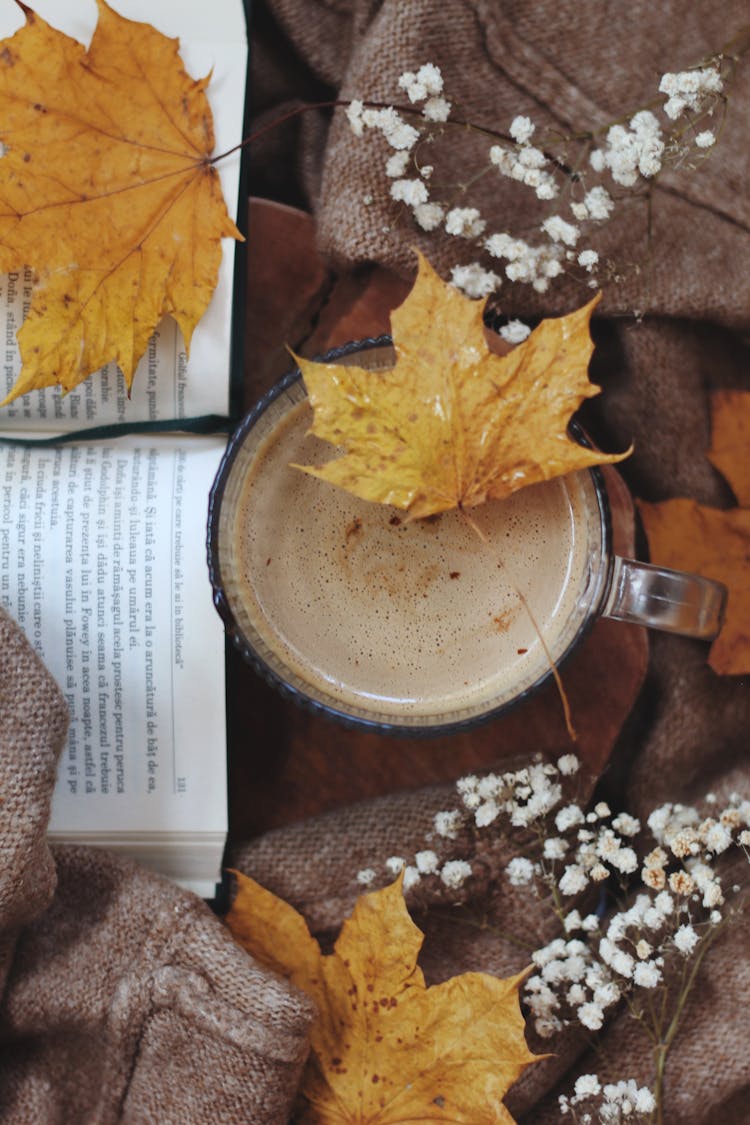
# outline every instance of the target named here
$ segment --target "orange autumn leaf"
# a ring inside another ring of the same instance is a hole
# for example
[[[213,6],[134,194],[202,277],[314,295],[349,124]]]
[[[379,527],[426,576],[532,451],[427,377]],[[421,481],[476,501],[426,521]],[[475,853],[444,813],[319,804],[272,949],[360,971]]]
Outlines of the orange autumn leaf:
[[[389,504],[408,511],[413,518],[424,517],[457,507],[468,509],[492,498],[502,499],[522,487],[592,465],[618,461],[628,454],[609,455],[580,446],[568,433],[569,419],[585,399],[600,392],[588,379],[587,368],[593,348],[588,325],[598,298],[568,316],[544,321],[508,355],[499,356],[489,349],[482,324],[484,302],[470,300],[440,278],[421,255],[416,282],[403,304],[392,313],[391,322],[396,361],[391,371],[377,372],[358,367],[298,359],[314,414],[312,432],[346,452],[322,466],[297,466],[364,499]]]
[[[299,1122],[304,1125],[391,1125],[413,1122],[463,1122],[472,1125],[514,1122],[502,1101],[509,1087],[535,1058],[527,1048],[517,992],[525,973],[504,980],[484,973],[468,973],[428,988],[416,962],[423,936],[407,914],[400,879],[387,888],[359,898],[330,955],[323,955],[301,916],[292,907],[238,872],[238,892],[226,921],[235,937],[260,963],[280,973],[313,999],[319,1012],[311,1030],[311,1052],[301,1084]]]
[[[99,19],[89,49],[51,27],[27,8],[25,26],[0,44],[0,138],[6,149],[0,163],[0,273],[31,266],[36,278],[30,309],[18,334],[22,371],[6,402],[33,389],[59,384],[68,391],[109,361],[115,360],[130,387],[136,365],[161,318],[168,313],[180,324],[186,347],[216,285],[223,237],[241,237],[227,213],[216,170],[210,162],[214,141],[212,118],[205,91],[209,79],[195,81],[187,75],[178,54],[179,44],[149,26],[125,19],[98,0]]]
[[[750,392],[716,392],[712,397],[712,445],[707,457],[722,473],[732,487],[741,506],[724,510],[704,506],[691,499],[680,498],[657,503],[637,502],[648,540],[651,560],[657,564],[693,572],[723,582],[729,591],[724,624],[710,651],[709,664],[718,674],[741,675],[750,673],[750,472]]]
[[[729,483],[740,507],[750,508],[750,410],[750,393],[737,391],[717,391],[711,395],[712,443],[707,457]]]

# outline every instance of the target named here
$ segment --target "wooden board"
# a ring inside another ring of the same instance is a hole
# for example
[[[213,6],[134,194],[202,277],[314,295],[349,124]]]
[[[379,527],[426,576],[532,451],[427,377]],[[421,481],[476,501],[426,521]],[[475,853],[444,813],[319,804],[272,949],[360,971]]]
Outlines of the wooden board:
[[[495,720],[461,734],[428,739],[361,733],[304,711],[281,698],[234,654],[229,663],[230,779],[230,831],[232,839],[243,839],[317,813],[391,791],[453,780],[465,772],[489,768],[512,756],[576,751],[583,760],[590,780],[598,777],[607,762],[619,732],[636,699],[646,673],[648,650],[645,629],[600,619],[561,671],[578,739],[574,746],[567,735],[559,693],[552,681],[520,705]],[[246,405],[251,405],[290,365],[287,346],[308,357],[343,342],[389,331],[388,312],[402,301],[409,287],[403,280],[375,266],[339,277],[325,267],[315,249],[313,220],[308,216],[273,202],[251,200],[247,334]],[[625,555],[633,553],[634,517],[630,493],[615,470],[607,469],[607,485],[611,500],[616,551]]]

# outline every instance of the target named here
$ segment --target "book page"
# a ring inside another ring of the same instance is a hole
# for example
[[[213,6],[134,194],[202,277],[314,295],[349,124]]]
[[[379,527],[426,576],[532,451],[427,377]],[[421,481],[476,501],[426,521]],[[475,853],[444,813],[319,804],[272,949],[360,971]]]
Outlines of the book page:
[[[34,430],[45,436],[77,430],[88,426],[197,417],[214,414],[226,416],[229,409],[233,279],[236,242],[224,238],[217,289],[194,333],[188,362],[181,333],[170,317],[161,322],[136,370],[130,399],[123,378],[113,363],[66,396],[57,387],[33,392],[0,409],[0,431]],[[127,17],[151,22],[157,29],[180,40],[180,54],[192,78],[213,74],[206,92],[214,118],[217,154],[227,151],[242,139],[247,61],[246,28],[242,0],[219,0],[207,6],[178,0],[163,0],[157,5],[140,0],[116,0],[116,10]],[[0,368],[0,401],[9,393],[21,369],[16,335],[31,301],[31,270],[19,267],[19,271],[0,277],[0,337],[3,341]],[[96,0],[37,0],[33,7],[42,18],[81,41],[88,44],[96,22]],[[216,165],[230,214],[237,217],[241,155],[238,151]],[[0,0],[0,38],[12,34],[23,22],[23,14],[13,0]]]
[[[160,862],[154,836],[175,832],[173,844],[186,866],[185,841],[204,837],[210,843],[212,872],[201,893],[212,894],[226,831],[224,632],[213,606],[205,556],[205,531],[208,496],[226,441],[220,437],[132,437],[105,442],[41,448],[0,442],[0,603],[16,619],[62,689],[71,715],[68,740],[60,761],[49,831],[60,838],[119,847],[184,882],[188,875]]]

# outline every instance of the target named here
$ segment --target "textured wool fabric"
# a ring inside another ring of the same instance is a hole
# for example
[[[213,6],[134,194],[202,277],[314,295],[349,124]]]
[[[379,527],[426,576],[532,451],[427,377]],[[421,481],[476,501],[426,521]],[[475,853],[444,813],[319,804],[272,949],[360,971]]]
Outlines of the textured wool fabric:
[[[67,728],[67,714],[61,693],[15,625],[0,610],[0,981],[0,1121],[33,1125],[122,1122],[185,1125],[252,1122],[282,1125],[287,1119],[306,1055],[311,1006],[302,995],[257,966],[201,900],[127,861],[96,849],[47,846],[45,836],[57,760]]]
[[[305,999],[259,969],[232,941],[204,904],[134,865],[90,849],[49,849],[44,840],[53,780],[67,722],[61,695],[15,627],[0,613],[0,1038],[0,1120],[10,1122],[280,1123],[288,1118],[304,1059],[311,1011]],[[548,128],[589,129],[652,100],[659,74],[696,62],[729,40],[748,20],[745,0],[697,0],[695,4],[555,0],[258,0],[257,27],[269,33],[254,44],[256,101],[266,121],[280,108],[323,92],[392,101],[398,75],[428,60],[438,63],[463,117],[503,130],[521,112]],[[604,257],[635,266],[609,285],[594,326],[599,343],[594,374],[605,390],[586,422],[607,448],[636,447],[623,472],[634,494],[652,500],[687,494],[719,506],[732,502],[728,490],[703,456],[709,436],[708,391],[713,386],[747,387],[750,298],[747,122],[750,115],[750,72],[739,67],[719,148],[696,174],[665,173],[653,197],[651,246],[645,244],[644,212],[625,209],[603,231]],[[521,967],[526,957],[502,935],[516,925],[533,945],[551,936],[549,911],[501,875],[515,842],[499,833],[435,840],[432,815],[456,801],[450,787],[390,796],[269,834],[236,850],[235,863],[303,911],[317,934],[329,941],[358,894],[357,870],[427,846],[472,863],[474,877],[460,898],[438,886],[411,891],[410,904],[426,937],[423,964],[430,982],[473,968],[506,974]],[[746,679],[716,677],[707,666],[704,644],[654,634],[649,679],[601,786],[610,802],[642,816],[660,802],[750,790],[747,749],[750,696]],[[444,270],[472,252],[454,239],[422,239],[394,219],[382,171],[384,147],[376,136],[354,144],[340,111],[329,128],[319,112],[264,138],[254,155],[258,180],[315,208],[322,248],[342,270],[375,261],[409,275],[416,243]],[[750,1121],[750,1008],[741,1001],[750,987],[750,936],[741,924],[729,927],[705,960],[669,1062],[665,1119],[670,1125],[740,1125]],[[582,1073],[652,1082],[652,1061],[634,1022],[617,1012],[604,1030],[605,1058],[587,1053],[586,1038],[571,1033],[554,1044],[555,1056],[529,1071],[507,1097],[510,1111],[528,1125],[558,1121],[556,1095]],[[532,196],[507,179],[487,177],[477,188],[482,209],[499,229],[533,230],[541,214]],[[504,313],[522,318],[567,311],[581,301],[581,288],[561,278],[545,295],[517,286],[502,297]],[[477,164],[476,137],[447,142],[443,166],[458,180]]]
[[[347,97],[391,103],[398,98],[397,76],[430,60],[442,68],[446,93],[464,120],[506,131],[514,116],[526,113],[540,129],[567,132],[595,129],[653,101],[661,74],[696,64],[730,41],[749,22],[745,0],[649,3],[512,0],[404,0],[317,2],[264,0],[262,30],[272,26],[277,63],[279,35],[288,36],[287,68],[276,66],[273,86],[257,88],[264,123],[274,116],[274,95],[286,109],[307,97],[315,80]],[[653,192],[650,241],[639,206],[620,207],[596,238],[608,278],[594,324],[597,348],[592,375],[605,393],[587,407],[586,425],[607,449],[636,445],[634,455],[620,467],[634,496],[653,501],[684,495],[721,508],[733,504],[732,493],[704,456],[710,440],[709,392],[715,388],[749,388],[750,274],[750,143],[750,65],[744,60],[735,75],[717,148],[699,168],[666,171]],[[516,923],[535,944],[546,941],[549,912],[500,875],[514,844],[499,832],[445,841],[432,832],[433,813],[456,804],[452,789],[432,789],[379,799],[268,834],[237,849],[234,863],[299,908],[317,933],[330,940],[359,893],[356,871],[428,847],[472,863],[474,876],[457,909],[445,905],[458,897],[434,886],[409,892],[410,906],[426,937],[422,962],[430,982],[470,969],[506,972],[521,969],[525,957],[501,935]],[[707,665],[705,644],[653,633],[648,680],[599,788],[612,805],[642,817],[665,800],[693,802],[712,790],[720,801],[734,791],[750,795],[747,732],[750,726],[750,688],[746,677],[717,677]],[[354,139],[340,109],[324,135],[322,115],[308,136],[287,134],[299,174],[288,200],[305,197],[316,218],[321,249],[341,271],[374,262],[411,277],[414,245],[420,246],[445,275],[456,262],[473,260],[473,248],[445,235],[422,235],[396,215],[383,170],[388,148],[376,134]],[[728,926],[705,960],[669,1059],[664,1120],[671,1125],[741,1125],[750,1121],[750,1064],[748,1006],[731,1002],[750,986],[750,932],[741,923]],[[651,1049],[636,1022],[618,1011],[603,1030],[603,1053],[588,1053],[584,1035],[554,1040],[555,1057],[528,1071],[506,1099],[510,1111],[527,1125],[559,1121],[558,1091],[570,1092],[575,1075],[596,1071],[604,1081],[631,1078],[653,1085]],[[528,236],[546,213],[530,191],[494,174],[476,184],[474,199],[492,228]],[[561,277],[542,295],[518,284],[501,289],[501,312],[523,318],[564,313],[582,303],[588,290]],[[460,182],[485,162],[487,141],[446,131],[431,151],[443,181]],[[275,185],[261,146],[255,191]],[[270,39],[261,37],[256,56],[268,60]],[[531,1045],[542,1052],[551,1046],[531,1036]]]

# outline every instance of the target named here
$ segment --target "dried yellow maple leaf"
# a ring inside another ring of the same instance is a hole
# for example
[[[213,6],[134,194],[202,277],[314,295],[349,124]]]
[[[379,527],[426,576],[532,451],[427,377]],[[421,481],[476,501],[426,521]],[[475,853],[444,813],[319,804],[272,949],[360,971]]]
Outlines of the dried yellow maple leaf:
[[[750,673],[750,470],[750,393],[726,391],[712,394],[712,446],[707,456],[731,485],[740,506],[724,510],[704,506],[692,499],[678,498],[658,503],[636,502],[648,540],[651,560],[656,564],[689,571],[722,582],[729,590],[724,624],[710,651],[708,664],[720,675],[744,675]]]
[[[405,1125],[409,1123],[446,1122],[485,1125],[514,1122],[502,1100],[509,1087],[535,1058],[527,1048],[517,992],[525,973],[505,980],[483,973],[468,973],[428,988],[416,962],[423,936],[407,914],[400,879],[391,886],[359,898],[330,955],[323,955],[302,918],[293,908],[248,878],[238,874],[238,892],[226,920],[234,935],[259,962],[283,975],[313,998],[319,1012],[311,1031],[311,1054],[302,1080],[299,1122],[310,1125]]]
[[[627,454],[609,455],[580,446],[568,433],[569,420],[584,399],[600,392],[588,379],[587,370],[593,347],[589,332],[590,317],[598,298],[568,316],[542,321],[529,337],[504,357],[490,352],[483,329],[483,302],[470,300],[440,278],[421,255],[414,288],[390,318],[397,363],[389,372],[376,372],[358,367],[298,360],[314,414],[312,432],[346,452],[323,466],[297,466],[366,500],[393,505],[419,518],[457,507],[468,509],[492,498],[502,499],[522,487],[592,465],[621,460]]]
[[[241,237],[227,213],[216,171],[210,160],[214,142],[212,119],[205,91],[208,80],[192,81],[178,57],[178,43],[147,25],[125,19],[97,0],[99,18],[89,49],[56,30],[25,8],[26,24],[13,36],[0,43],[0,138],[6,149],[0,163],[0,273],[31,266],[36,278],[31,306],[18,335],[23,369],[6,402],[33,389],[59,384],[68,391],[110,360],[115,360],[130,387],[136,365],[161,317],[169,313],[180,325],[186,346],[216,286],[223,237]]]

